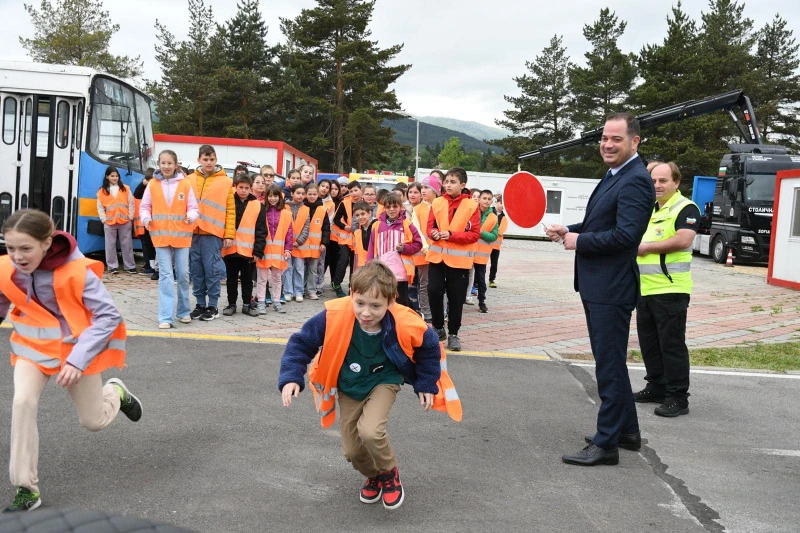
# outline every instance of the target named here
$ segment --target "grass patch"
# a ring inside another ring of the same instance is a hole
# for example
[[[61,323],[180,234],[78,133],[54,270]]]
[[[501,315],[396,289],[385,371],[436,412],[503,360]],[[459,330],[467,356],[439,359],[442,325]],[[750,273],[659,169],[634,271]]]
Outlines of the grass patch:
[[[788,342],[790,343],[765,344],[720,348],[690,349],[690,365],[695,366],[722,367],[746,369],[758,369],[778,371],[800,370],[800,342]],[[633,362],[642,362],[641,353],[637,351],[630,351],[628,361]]]
[[[760,312],[764,310],[764,308],[760,305],[756,305],[750,307],[751,312]]]

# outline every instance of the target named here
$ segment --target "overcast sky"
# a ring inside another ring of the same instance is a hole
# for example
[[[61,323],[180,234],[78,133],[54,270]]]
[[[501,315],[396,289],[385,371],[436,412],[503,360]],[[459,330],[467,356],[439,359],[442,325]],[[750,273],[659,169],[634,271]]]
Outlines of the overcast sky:
[[[588,45],[582,34],[583,25],[594,22],[603,7],[608,6],[629,25],[619,44],[624,52],[638,52],[644,44],[661,42],[666,33],[666,18],[675,2],[668,0],[617,0],[612,3],[590,0],[535,1],[507,0],[378,0],[371,26],[372,36],[382,47],[405,44],[398,61],[414,65],[394,86],[406,112],[420,116],[443,116],[493,125],[508,106],[502,96],[519,94],[513,78],[525,74],[525,60],[533,61],[555,33],[561,35],[573,62],[582,64]],[[122,26],[111,42],[111,52],[117,54],[140,55],[144,61],[145,77],[151,79],[161,75],[154,57],[154,20],[169,22],[173,33],[177,35],[189,32],[187,0],[106,0],[105,5],[113,22]],[[0,0],[2,39],[0,59],[28,60],[25,50],[19,44],[17,36],[33,37],[33,28],[21,0]],[[800,42],[800,2],[787,0],[749,0],[744,13],[760,28],[779,12]],[[262,13],[269,27],[268,40],[272,45],[281,39],[278,17],[291,18],[297,16],[301,9],[315,6],[314,0],[270,0],[261,2]],[[224,22],[236,12],[236,0],[205,0],[213,8],[217,22]],[[708,11],[708,1],[684,0],[684,9],[699,22],[702,11]],[[27,0],[37,6],[40,0]]]

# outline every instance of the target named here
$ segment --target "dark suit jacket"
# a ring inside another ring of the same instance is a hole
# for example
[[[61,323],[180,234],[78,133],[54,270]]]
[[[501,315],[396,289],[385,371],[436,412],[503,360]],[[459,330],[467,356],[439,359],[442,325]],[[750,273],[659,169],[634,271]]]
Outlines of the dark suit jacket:
[[[638,247],[647,228],[655,200],[655,190],[650,176],[639,156],[618,171],[616,175],[602,180],[595,189],[588,202],[583,223],[567,226],[570,232],[579,233],[576,249],[574,286],[583,300],[596,303],[635,306],[639,296],[639,272],[636,260]]]

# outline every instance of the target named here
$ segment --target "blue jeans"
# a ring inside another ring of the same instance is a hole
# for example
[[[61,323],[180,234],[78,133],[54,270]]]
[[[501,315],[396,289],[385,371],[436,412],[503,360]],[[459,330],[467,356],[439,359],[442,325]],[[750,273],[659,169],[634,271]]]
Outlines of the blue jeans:
[[[197,305],[204,307],[217,307],[221,289],[221,281],[226,278],[226,269],[221,255],[222,239],[213,235],[200,235],[194,234],[192,238],[192,244],[190,249],[189,258],[193,288],[193,295],[195,296]]]
[[[180,319],[190,314],[189,293],[189,248],[157,247],[155,251],[159,267],[159,298],[158,319],[159,323],[173,323],[173,313],[175,305],[175,288],[173,282],[173,258],[178,279],[177,287],[178,291],[177,315]]]
[[[289,262],[288,268],[283,272],[282,277],[283,292],[288,297],[299,295],[302,296],[304,291],[305,258],[292,257]]]

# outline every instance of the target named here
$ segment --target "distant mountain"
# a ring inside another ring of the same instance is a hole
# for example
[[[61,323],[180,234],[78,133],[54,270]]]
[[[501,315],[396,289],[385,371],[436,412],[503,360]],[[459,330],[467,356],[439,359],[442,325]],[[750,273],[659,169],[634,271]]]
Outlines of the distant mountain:
[[[421,151],[424,146],[434,147],[438,143],[441,147],[452,137],[458,137],[464,150],[468,152],[476,150],[485,151],[490,148],[495,154],[502,151],[499,147],[493,146],[459,131],[437,126],[420,121],[420,135],[419,142]],[[387,120],[382,125],[392,128],[395,132],[394,138],[399,144],[414,147],[416,142],[416,120],[405,118],[393,121]]]
[[[445,128],[461,132],[479,140],[495,140],[504,138],[510,136],[510,132],[499,128],[486,125],[472,121],[466,121],[444,117],[419,117],[419,121]]]

